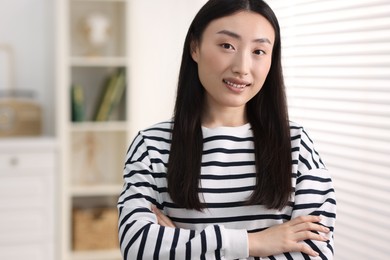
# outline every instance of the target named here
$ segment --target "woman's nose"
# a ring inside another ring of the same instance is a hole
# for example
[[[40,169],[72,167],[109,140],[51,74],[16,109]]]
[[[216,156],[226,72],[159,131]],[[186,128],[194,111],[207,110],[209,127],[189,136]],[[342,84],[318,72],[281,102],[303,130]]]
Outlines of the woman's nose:
[[[241,52],[240,53],[236,53],[236,54],[233,61],[232,68],[232,72],[236,74],[242,75],[246,75],[248,74],[250,70],[251,62],[250,55],[246,54],[248,53]]]

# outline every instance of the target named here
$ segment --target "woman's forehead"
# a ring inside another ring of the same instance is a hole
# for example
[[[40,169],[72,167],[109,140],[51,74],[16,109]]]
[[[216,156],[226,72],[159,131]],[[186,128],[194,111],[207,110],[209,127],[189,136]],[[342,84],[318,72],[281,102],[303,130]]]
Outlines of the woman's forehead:
[[[231,36],[235,35],[239,37],[244,40],[267,39],[273,43],[275,36],[275,32],[270,22],[263,16],[257,13],[248,11],[241,11],[228,16],[221,17],[210,22],[206,28],[203,34],[204,36],[208,36],[221,34],[221,32],[228,32],[232,34]]]

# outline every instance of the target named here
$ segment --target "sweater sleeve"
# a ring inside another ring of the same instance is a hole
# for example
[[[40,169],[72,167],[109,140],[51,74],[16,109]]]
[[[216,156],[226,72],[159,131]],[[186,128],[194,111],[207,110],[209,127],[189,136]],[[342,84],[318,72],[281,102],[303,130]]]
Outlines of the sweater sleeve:
[[[295,200],[292,214],[292,218],[304,215],[316,215],[321,216],[321,224],[329,228],[331,232],[326,236],[330,239],[326,242],[307,240],[304,242],[307,244],[320,254],[316,259],[325,259],[329,260],[333,259],[334,237],[333,238],[336,215],[336,199],[331,177],[328,171],[322,161],[319,155],[314,148],[312,141],[304,130],[302,130],[301,137],[301,141],[299,153],[298,168],[295,191]]]
[[[166,192],[166,187],[160,187],[157,183],[157,178],[165,178],[165,173],[153,172],[151,165],[151,161],[157,158],[150,158],[147,147],[142,136],[138,135],[134,140],[127,153],[124,174],[124,189],[120,196],[118,201],[119,221],[118,227],[119,231],[119,238],[122,255],[124,260],[139,259],[231,259],[244,258],[248,257],[248,249],[247,234],[246,230],[235,230],[227,229],[221,225],[210,225],[199,231],[186,229],[165,227],[158,225],[156,216],[152,213],[151,208],[152,204],[156,205],[160,210],[163,210],[163,204],[160,193]]]

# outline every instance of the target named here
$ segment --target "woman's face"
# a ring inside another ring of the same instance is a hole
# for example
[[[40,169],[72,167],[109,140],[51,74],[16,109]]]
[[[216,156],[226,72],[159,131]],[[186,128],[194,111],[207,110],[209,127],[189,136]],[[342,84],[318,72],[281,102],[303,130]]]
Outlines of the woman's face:
[[[275,35],[273,27],[263,16],[252,12],[242,11],[229,16],[223,17],[212,21],[206,28],[202,35],[201,41],[193,50],[192,57],[198,65],[198,70],[200,81],[205,89],[206,103],[207,108],[216,111],[228,108],[238,108],[244,111],[246,103],[259,92],[263,85],[269,71],[271,65],[272,53]]]

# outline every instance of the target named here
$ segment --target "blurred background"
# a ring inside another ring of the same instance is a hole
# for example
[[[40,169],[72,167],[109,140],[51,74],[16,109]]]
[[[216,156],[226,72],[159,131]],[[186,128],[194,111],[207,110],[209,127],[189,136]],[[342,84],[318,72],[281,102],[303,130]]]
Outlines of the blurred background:
[[[16,259],[47,260],[51,259],[76,260],[120,259],[116,231],[116,199],[121,190],[122,167],[126,150],[138,130],[171,117],[183,41],[190,22],[205,0],[18,0],[0,0],[0,259]],[[386,0],[267,0],[274,10],[281,24],[284,73],[291,119],[305,126],[332,175],[335,184],[338,207],[335,240],[335,260],[387,259],[390,252],[388,245],[390,238],[390,118],[390,2]]]

